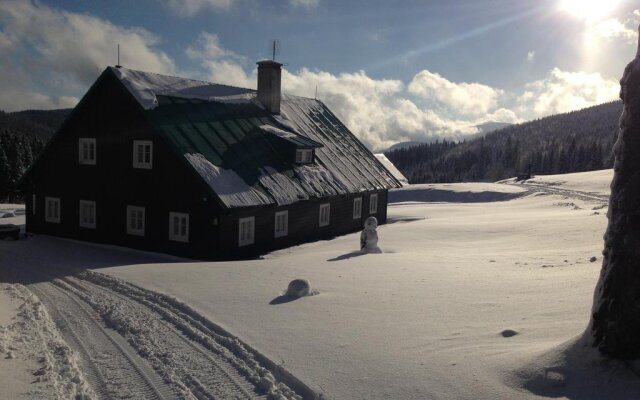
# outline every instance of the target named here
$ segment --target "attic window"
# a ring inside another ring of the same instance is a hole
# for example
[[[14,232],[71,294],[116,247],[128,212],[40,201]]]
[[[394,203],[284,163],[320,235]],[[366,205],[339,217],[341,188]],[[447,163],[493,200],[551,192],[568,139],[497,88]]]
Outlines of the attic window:
[[[312,149],[297,149],[296,152],[296,163],[301,164],[307,164],[313,162],[314,150]]]

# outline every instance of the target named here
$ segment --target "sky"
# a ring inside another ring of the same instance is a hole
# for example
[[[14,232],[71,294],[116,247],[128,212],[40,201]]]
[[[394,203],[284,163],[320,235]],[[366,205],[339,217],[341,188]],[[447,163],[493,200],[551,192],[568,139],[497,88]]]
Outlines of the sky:
[[[117,47],[120,43],[120,64],[127,68],[186,77],[242,87],[256,88],[255,61],[271,57],[271,41],[278,41],[277,60],[284,63],[283,92],[312,98],[316,93],[371,150],[382,150],[397,142],[442,138],[461,139],[477,133],[477,125],[488,121],[516,123],[616,100],[623,68],[636,54],[640,16],[640,0],[449,0],[445,1],[317,0],[1,0],[0,13],[0,110],[73,108],[106,66],[117,64]]]

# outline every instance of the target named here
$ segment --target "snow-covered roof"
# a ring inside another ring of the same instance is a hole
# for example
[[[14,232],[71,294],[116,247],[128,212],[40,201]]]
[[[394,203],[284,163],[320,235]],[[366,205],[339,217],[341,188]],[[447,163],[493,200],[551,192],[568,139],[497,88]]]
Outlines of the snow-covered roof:
[[[375,156],[386,169],[404,186],[409,184],[408,180],[397,168],[383,153],[376,153]]]
[[[140,104],[159,133],[165,136],[178,153],[227,208],[246,207],[274,204],[283,205],[306,199],[386,189],[402,186],[398,182],[331,111],[321,101],[283,94],[280,115],[274,115],[265,110],[256,97],[256,92],[252,90],[175,77],[110,67],[113,73]],[[316,148],[314,164],[297,165],[288,145]]]
[[[162,95],[170,95],[176,97],[189,98],[205,100],[226,100],[232,102],[245,102],[255,97],[256,90],[247,89],[195,80],[159,74],[138,71],[120,67],[108,67],[113,72],[145,110],[153,109],[158,105],[157,96]]]

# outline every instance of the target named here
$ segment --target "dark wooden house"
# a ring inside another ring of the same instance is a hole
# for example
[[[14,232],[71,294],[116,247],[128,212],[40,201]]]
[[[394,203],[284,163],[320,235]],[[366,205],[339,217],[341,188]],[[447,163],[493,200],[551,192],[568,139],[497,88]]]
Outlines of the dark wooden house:
[[[382,223],[386,222],[387,190],[401,185],[321,101],[280,94],[281,64],[273,61],[258,62],[258,91],[113,67],[107,68],[94,83],[23,179],[26,207],[26,232],[59,236],[162,252],[198,259],[223,259],[251,257],[270,250],[360,230],[367,216],[374,216]]]

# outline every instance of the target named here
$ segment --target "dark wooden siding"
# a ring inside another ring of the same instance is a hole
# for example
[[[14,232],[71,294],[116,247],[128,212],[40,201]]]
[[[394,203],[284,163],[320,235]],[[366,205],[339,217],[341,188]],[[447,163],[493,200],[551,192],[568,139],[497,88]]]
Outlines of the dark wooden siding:
[[[24,184],[27,195],[27,231],[108,243],[193,257],[200,257],[217,251],[217,230],[213,224],[213,217],[219,209],[215,199],[209,196],[202,184],[180,160],[178,155],[157,136],[152,131],[138,105],[114,78],[105,73],[78,107],[49,147]],[[190,243],[169,241],[169,215],[171,211],[188,213],[190,217]],[[133,140],[153,140],[153,169],[133,169]],[[145,207],[145,237],[126,234],[126,205]],[[80,165],[78,161],[78,139],[83,137],[96,138],[96,165]],[[96,201],[96,230],[79,227],[79,200]],[[57,197],[61,199],[61,220],[60,224],[45,222],[44,197]],[[36,215],[32,213],[31,194],[36,194]]]
[[[360,231],[363,227],[364,221],[370,216],[375,216],[380,224],[386,223],[387,191],[378,191],[378,208],[376,213],[369,213],[369,200],[371,193],[353,194],[299,202],[284,207],[269,207],[239,210],[221,217],[221,243],[219,256],[223,258],[249,258],[273,250],[287,247],[298,244],[323,239],[327,239],[348,233]],[[239,227],[239,218],[255,217],[255,233],[254,244],[245,246],[238,246]],[[288,235],[275,239],[275,212],[288,210]],[[320,204],[330,203],[330,225],[319,227],[319,210]],[[361,196],[363,204],[361,218],[353,219],[353,200]],[[354,249],[358,247],[358,242],[354,242]]]

